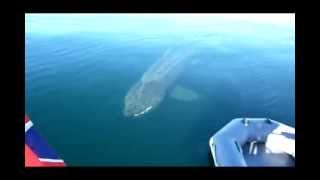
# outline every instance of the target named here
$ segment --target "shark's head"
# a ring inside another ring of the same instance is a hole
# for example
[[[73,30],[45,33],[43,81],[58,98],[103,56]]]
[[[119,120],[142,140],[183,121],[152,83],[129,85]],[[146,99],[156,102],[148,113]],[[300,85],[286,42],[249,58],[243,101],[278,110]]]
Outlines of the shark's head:
[[[152,109],[152,106],[149,106],[147,107],[143,105],[142,106],[134,105],[126,105],[123,113],[125,115],[123,116],[130,117],[137,117],[147,113],[148,112]]]
[[[124,106],[124,108],[123,115],[127,117],[136,117],[146,113],[150,110],[151,110],[152,106],[148,104],[142,103],[144,97],[138,98],[137,96],[131,95],[127,95],[125,99]]]
[[[148,112],[152,109],[154,109],[162,100],[165,92],[161,92],[160,88],[153,83],[150,83],[144,84],[140,81],[132,87],[129,91],[125,97],[124,102],[124,106],[123,115],[127,117],[135,117],[140,116]]]

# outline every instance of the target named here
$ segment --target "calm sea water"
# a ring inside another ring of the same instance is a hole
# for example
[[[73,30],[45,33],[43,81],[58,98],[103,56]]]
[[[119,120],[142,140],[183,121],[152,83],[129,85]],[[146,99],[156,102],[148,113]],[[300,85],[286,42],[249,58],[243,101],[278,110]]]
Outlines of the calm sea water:
[[[240,117],[267,117],[295,127],[295,74],[294,39],[277,39],[277,33],[270,35],[271,39],[265,38],[269,30],[262,31],[261,36],[251,36],[247,33],[245,37],[237,34],[231,37],[216,33],[198,33],[197,37],[182,30],[183,36],[162,34],[148,35],[127,33],[123,31],[119,32],[89,32],[57,34],[26,33],[25,83],[26,112],[30,117],[41,134],[65,161],[69,165],[82,166],[209,166],[209,152],[208,141],[210,137],[232,119]],[[174,46],[180,42],[199,38],[203,40],[196,56],[173,85],[179,85],[191,90],[199,95],[198,99],[190,101],[181,101],[167,95],[158,107],[152,111],[138,118],[131,118],[123,116],[124,97],[132,86],[140,79],[143,74],[154,62],[160,58],[167,48]]]

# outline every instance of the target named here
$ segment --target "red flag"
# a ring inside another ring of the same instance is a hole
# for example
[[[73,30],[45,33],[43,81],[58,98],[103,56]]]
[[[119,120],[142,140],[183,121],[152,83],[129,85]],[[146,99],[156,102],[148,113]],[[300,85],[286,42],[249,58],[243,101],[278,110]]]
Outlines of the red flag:
[[[26,114],[25,116],[25,167],[61,167],[66,166],[63,160],[59,158],[55,151],[50,147],[38,133],[34,127],[32,122]]]

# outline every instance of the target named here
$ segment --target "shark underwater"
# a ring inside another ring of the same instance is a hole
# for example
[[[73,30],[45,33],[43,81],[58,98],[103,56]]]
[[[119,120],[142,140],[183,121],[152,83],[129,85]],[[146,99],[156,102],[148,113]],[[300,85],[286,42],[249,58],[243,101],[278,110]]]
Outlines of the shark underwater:
[[[195,55],[196,49],[194,43],[190,46],[189,44],[185,46],[176,48],[167,49],[159,59],[154,62],[145,72],[142,76],[129,90],[125,96],[124,101],[124,106],[123,115],[127,117],[137,117],[149,112],[157,107],[163,100],[167,94],[170,88],[179,77],[184,70],[187,62],[191,62],[191,58]],[[181,100],[193,100],[198,98],[197,94],[191,90],[183,88],[182,86],[176,86],[173,91],[172,97]],[[185,93],[187,97],[179,97],[179,93]]]

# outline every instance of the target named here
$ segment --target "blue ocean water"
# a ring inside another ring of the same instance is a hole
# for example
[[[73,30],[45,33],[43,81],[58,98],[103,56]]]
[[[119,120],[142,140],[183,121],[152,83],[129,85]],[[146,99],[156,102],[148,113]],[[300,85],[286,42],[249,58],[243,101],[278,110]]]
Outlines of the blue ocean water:
[[[26,111],[40,133],[67,163],[72,166],[209,166],[209,150],[208,141],[210,137],[232,119],[240,117],[267,117],[295,127],[295,64],[294,23],[287,26],[269,23],[234,20],[225,21],[208,18],[208,22],[203,20],[197,26],[187,21],[180,24],[169,18],[163,20],[159,14],[157,18],[144,18],[140,15],[125,16],[107,15],[91,18],[50,15],[26,15],[25,64],[25,86]],[[137,118],[123,116],[124,99],[130,88],[137,82],[150,66],[160,58],[167,49],[195,40],[199,41],[200,47],[195,58],[188,60],[190,62],[172,86],[179,85],[191,90],[199,95],[198,100],[184,101],[171,97],[169,91],[157,108]],[[90,24],[94,18],[96,24]]]

